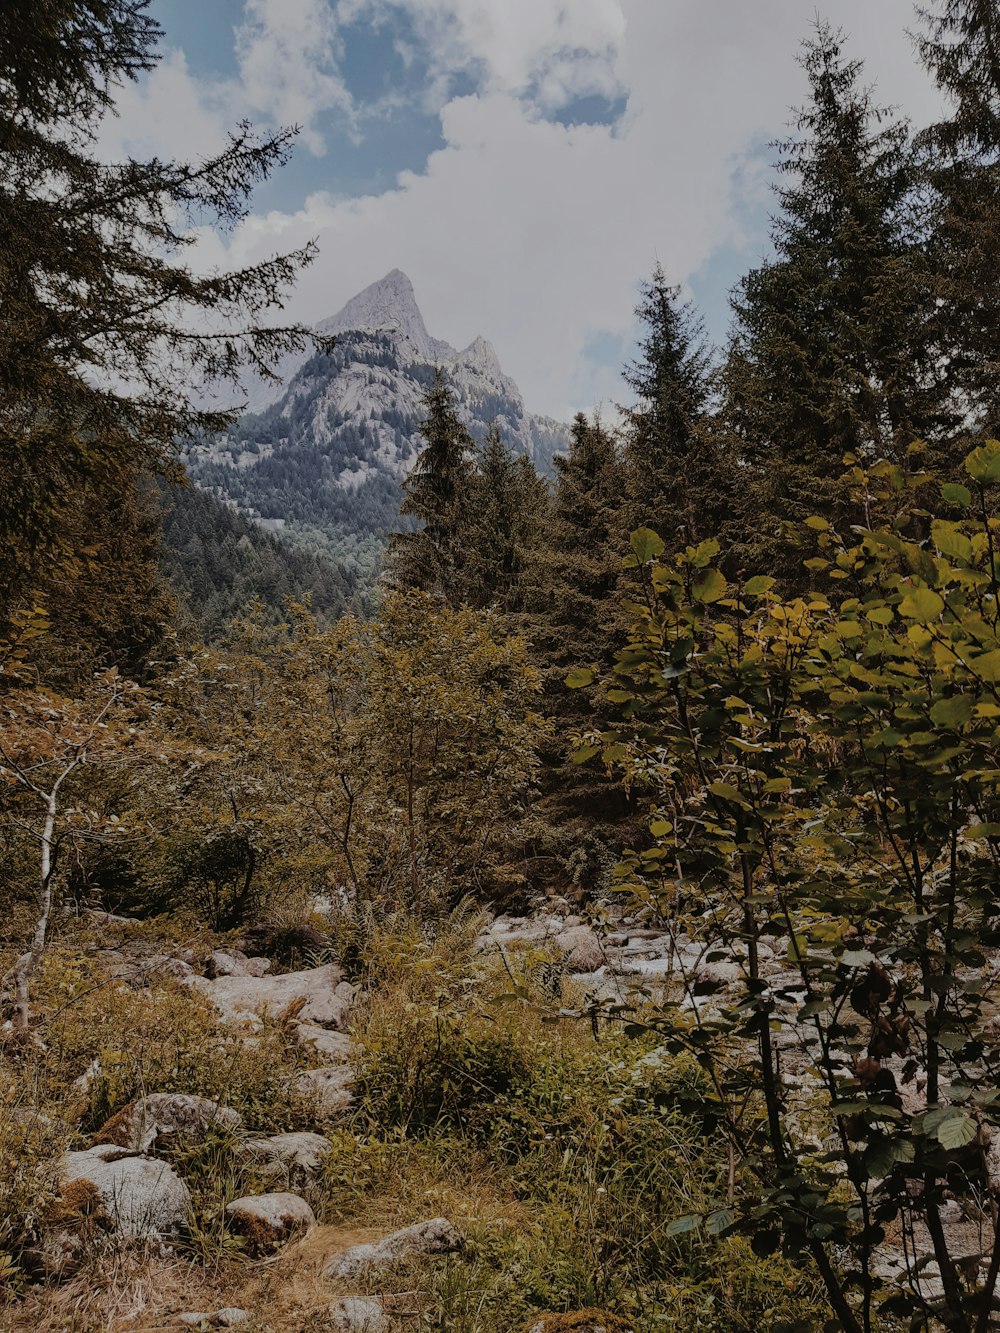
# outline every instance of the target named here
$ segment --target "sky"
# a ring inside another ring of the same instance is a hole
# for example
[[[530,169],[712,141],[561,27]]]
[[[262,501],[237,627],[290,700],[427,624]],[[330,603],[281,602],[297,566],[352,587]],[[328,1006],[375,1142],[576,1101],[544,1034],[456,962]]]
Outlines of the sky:
[[[321,254],[290,294],[284,314],[311,324],[333,314],[356,292],[397,266],[409,274],[430,333],[462,348],[479,333],[489,339],[532,410],[567,420],[576,412],[628,398],[619,371],[635,348],[637,286],[658,261],[696,303],[716,341],[726,337],[729,288],[767,253],[774,138],[784,135],[805,83],[795,56],[819,16],[844,29],[848,52],[861,58],[878,99],[923,125],[939,111],[936,90],[914,59],[908,31],[919,25],[910,0],[828,0],[824,9],[802,0],[152,0],[151,11],[164,29],[160,64],[138,84],[124,89],[102,135],[105,153],[199,158],[224,143],[226,128],[247,117],[264,129],[291,123],[301,127],[291,162],[255,193],[252,214],[232,232],[199,236],[198,265],[242,265],[317,239]]]

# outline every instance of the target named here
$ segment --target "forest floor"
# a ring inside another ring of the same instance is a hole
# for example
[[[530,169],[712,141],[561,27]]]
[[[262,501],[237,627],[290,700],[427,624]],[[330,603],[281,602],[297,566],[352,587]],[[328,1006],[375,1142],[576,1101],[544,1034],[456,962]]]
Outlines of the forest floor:
[[[584,1016],[588,996],[645,1005],[633,988],[669,985],[679,951],[666,930],[640,921],[605,922],[596,930],[566,910],[519,921],[458,910],[432,933],[404,915],[332,929],[322,920],[266,943],[194,929],[177,920],[135,921],[91,913],[61,921],[35,985],[40,1044],[8,1044],[0,1081],[0,1328],[38,1333],[115,1333],[240,1326],[252,1333],[445,1329],[450,1333],[755,1329],[823,1317],[814,1276],[778,1258],[758,1259],[742,1239],[671,1229],[678,1215],[705,1214],[726,1201],[728,1155],[685,1110],[701,1075],[692,1063],[666,1055],[653,1036],[627,1037],[620,1022]],[[709,991],[726,979],[690,955]]]

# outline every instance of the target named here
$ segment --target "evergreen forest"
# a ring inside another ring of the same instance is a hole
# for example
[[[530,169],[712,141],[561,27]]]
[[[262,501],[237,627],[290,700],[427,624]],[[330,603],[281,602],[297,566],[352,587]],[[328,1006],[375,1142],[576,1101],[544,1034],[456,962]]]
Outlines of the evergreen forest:
[[[805,22],[800,58],[808,93],[774,155],[770,251],[732,290],[728,340],[715,346],[682,285],[659,265],[636,277],[639,337],[616,414],[579,413],[549,478],[495,428],[473,439],[441,373],[425,384],[421,438],[390,535],[380,533],[392,487],[323,491],[272,532],[225,503],[209,464],[191,482],[183,461],[193,442],[241,435],[236,413],[205,406],[197,386],[278,374],[289,353],[337,360],[337,344],[279,316],[284,298],[317,257],[314,243],[236,269],[204,271],[190,256],[191,228],[246,219],[255,190],[285,166],[296,132],[239,125],[211,158],[107,161],[97,135],[121,88],[155,68],[164,38],[146,0],[3,0],[0,21],[0,1328],[41,1333],[243,1327],[249,1332],[645,1333],[742,1330],[989,1333],[1000,1321],[1000,0],[929,0],[913,15],[913,56],[941,92],[941,122],[917,127],[879,100],[836,26]]]

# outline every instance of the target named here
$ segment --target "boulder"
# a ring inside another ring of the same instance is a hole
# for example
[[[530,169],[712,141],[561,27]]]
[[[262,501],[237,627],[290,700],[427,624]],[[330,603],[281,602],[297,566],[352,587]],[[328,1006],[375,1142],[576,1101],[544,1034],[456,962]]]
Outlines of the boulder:
[[[239,949],[221,948],[213,951],[206,961],[204,970],[207,977],[213,979],[226,976],[260,978],[269,971],[271,964],[269,959],[262,957],[249,957]]]
[[[304,1200],[292,1193],[281,1192],[240,1198],[231,1202],[225,1210],[231,1226],[247,1238],[249,1248],[252,1253],[266,1252],[307,1231],[316,1222],[312,1210]]]
[[[213,980],[197,977],[190,978],[190,984],[200,990],[216,1007],[226,1022],[258,1022],[267,1014],[273,1019],[295,1019],[325,1027],[344,1029],[354,997],[354,988],[343,980],[343,973],[337,964],[276,976],[252,977],[222,976]]]
[[[382,1304],[374,1298],[344,1297],[333,1302],[328,1308],[326,1322],[332,1333],[387,1333],[391,1326],[384,1312]]]
[[[299,1023],[295,1030],[296,1041],[312,1053],[322,1059],[325,1065],[347,1062],[351,1051],[351,1039],[347,1033],[327,1029],[311,1023]]]
[[[374,1243],[355,1246],[332,1259],[323,1270],[324,1277],[335,1279],[351,1277],[390,1265],[398,1261],[426,1255],[431,1256],[456,1252],[463,1248],[464,1240],[458,1231],[444,1218],[435,1218],[399,1230]]]
[[[194,970],[190,963],[184,959],[173,955],[155,955],[143,961],[142,965],[152,979],[170,978],[179,980],[191,975]]]
[[[136,1099],[108,1121],[97,1134],[98,1142],[118,1144],[140,1154],[147,1152],[169,1139],[202,1142],[212,1128],[236,1132],[242,1127],[242,1119],[237,1112],[215,1101],[198,1096],[175,1093],[155,1093]]]
[[[554,937],[553,943],[563,957],[567,970],[572,973],[592,973],[600,969],[606,961],[604,951],[596,934],[588,925],[578,925],[563,930]]]
[[[78,1202],[80,1212],[99,1213],[123,1239],[140,1240],[168,1237],[180,1231],[187,1221],[191,1204],[189,1189],[167,1163],[132,1154],[118,1145],[103,1144],[87,1151],[67,1153],[60,1163],[63,1203],[71,1209]]]
[[[198,1329],[229,1328],[239,1326],[249,1321],[251,1315],[247,1310],[236,1307],[227,1307],[214,1312],[188,1313],[179,1316],[179,1323],[183,1326]]]
[[[295,1088],[314,1103],[317,1120],[321,1122],[334,1118],[349,1108],[353,1104],[355,1075],[353,1068],[345,1063],[333,1066],[307,1071],[297,1075],[294,1081]]]
[[[556,1314],[544,1315],[529,1322],[524,1333],[636,1333],[635,1326],[630,1320],[608,1312],[589,1308],[572,1314]]]
[[[324,1157],[330,1152],[331,1146],[329,1140],[318,1134],[306,1132],[294,1132],[249,1140],[240,1146],[240,1156],[246,1161],[263,1169],[266,1173],[284,1176],[289,1183],[298,1184],[303,1183],[317,1173]]]

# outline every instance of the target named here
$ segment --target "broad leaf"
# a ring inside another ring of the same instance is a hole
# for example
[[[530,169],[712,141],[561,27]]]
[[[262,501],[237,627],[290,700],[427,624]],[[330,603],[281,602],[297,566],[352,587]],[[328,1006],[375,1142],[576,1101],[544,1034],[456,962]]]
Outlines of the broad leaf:
[[[663,540],[652,530],[646,527],[641,527],[630,535],[630,544],[639,564],[643,565],[660,556],[665,548]]]

